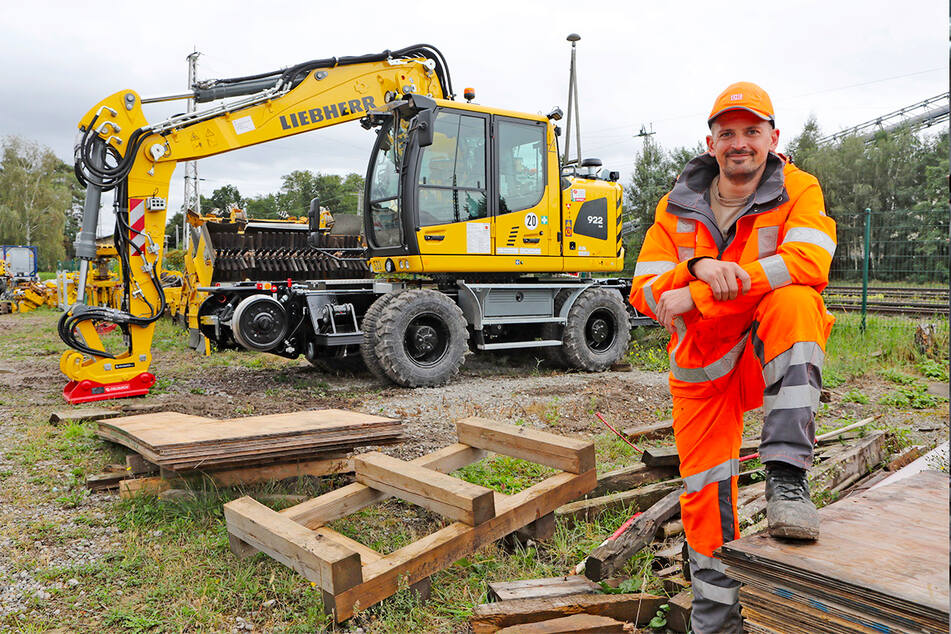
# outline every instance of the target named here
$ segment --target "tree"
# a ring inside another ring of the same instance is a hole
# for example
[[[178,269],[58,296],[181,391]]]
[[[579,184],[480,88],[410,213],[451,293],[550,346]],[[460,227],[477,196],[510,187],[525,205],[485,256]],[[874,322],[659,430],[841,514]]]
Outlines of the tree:
[[[313,173],[308,170],[296,170],[284,176],[277,202],[277,210],[281,215],[292,216],[306,216],[309,210],[311,199],[317,198],[321,206],[327,208],[333,213],[359,213],[358,202],[360,194],[363,190],[364,178],[356,173],[349,174],[345,177],[329,174]]]
[[[66,247],[64,243],[66,216],[71,207],[72,196],[71,183],[75,181],[71,170],[46,147],[17,137],[6,137],[2,143],[2,157],[0,161],[0,242],[7,244],[19,244],[38,247],[40,268],[50,270],[66,255]]]
[[[668,152],[661,147],[649,136],[645,136],[642,149],[635,155],[635,166],[631,184],[627,187],[624,220],[634,225],[633,231],[627,234],[625,238],[626,257],[625,268],[633,268],[646,232],[653,222],[656,206],[660,200],[672,187],[677,177],[687,162],[705,150],[700,144],[693,148],[679,147]]]
[[[231,205],[235,205],[239,207],[244,207],[244,202],[236,186],[229,184],[215,189],[209,199],[202,196],[201,202],[201,206],[204,213],[210,212],[213,209],[218,209],[222,216],[227,215],[228,210]]]

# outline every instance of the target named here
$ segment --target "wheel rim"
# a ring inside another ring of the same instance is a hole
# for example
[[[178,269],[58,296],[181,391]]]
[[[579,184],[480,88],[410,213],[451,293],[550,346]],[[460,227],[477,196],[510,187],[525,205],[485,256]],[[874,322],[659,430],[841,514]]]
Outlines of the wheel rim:
[[[612,312],[605,308],[601,308],[594,311],[589,317],[585,326],[585,342],[588,348],[596,352],[603,352],[609,349],[613,345],[616,338],[617,324],[616,320]]]
[[[436,365],[447,355],[450,344],[450,332],[446,323],[438,316],[432,313],[423,313],[413,318],[407,326],[404,337],[404,350],[411,361],[421,367],[430,367]]]

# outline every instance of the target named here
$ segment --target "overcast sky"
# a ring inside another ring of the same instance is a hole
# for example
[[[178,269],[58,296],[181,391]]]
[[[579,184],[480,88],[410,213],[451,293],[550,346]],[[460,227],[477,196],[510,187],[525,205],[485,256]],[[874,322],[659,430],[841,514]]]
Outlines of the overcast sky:
[[[838,131],[948,90],[948,1],[827,0],[778,3],[737,1],[598,2],[520,2],[492,0],[473,2],[271,2],[43,2],[7,3],[0,32],[0,54],[5,61],[0,92],[0,135],[16,135],[45,144],[70,164],[77,120],[101,99],[121,89],[134,89],[144,97],[181,93],[186,87],[186,54],[199,50],[199,79],[257,74],[310,59],[372,53],[423,42],[439,48],[447,59],[455,90],[473,86],[479,103],[533,113],[566,106],[570,48],[566,35],[577,32],[583,155],[602,158],[606,169],[619,170],[627,181],[641,142],[635,135],[642,126],[652,127],[662,147],[693,146],[707,134],[705,120],[715,96],[734,80],[758,82],[773,98],[782,145],[798,133],[811,113],[826,133]],[[199,165],[203,195],[231,182],[246,196],[278,190],[282,175],[298,168],[330,173],[364,172],[373,134],[352,123],[203,160]],[[153,122],[184,110],[184,102],[146,107],[146,116]],[[182,205],[182,167],[173,177],[169,209]]]

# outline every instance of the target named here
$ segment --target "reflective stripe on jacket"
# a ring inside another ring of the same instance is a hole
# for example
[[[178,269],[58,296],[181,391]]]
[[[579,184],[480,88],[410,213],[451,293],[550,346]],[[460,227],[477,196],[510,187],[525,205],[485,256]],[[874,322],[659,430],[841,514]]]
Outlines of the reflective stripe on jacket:
[[[689,286],[696,308],[675,320],[676,331],[667,347],[671,358],[671,391],[676,394],[697,396],[724,388],[745,345],[753,310],[765,294],[788,284],[808,285],[820,293],[828,283],[828,273],[836,245],[835,222],[826,215],[822,193],[816,178],[771,152],[759,186],[731,230],[725,234],[719,229],[709,202],[709,186],[719,169],[714,157],[705,153],[689,162],[671,192],[663,197],[656,208],[655,221],[646,234],[636,266],[630,300],[635,309],[654,317],[657,302],[664,291]],[[705,256],[739,263],[751,277],[752,289],[733,300],[715,301],[710,288],[687,271],[689,259]]]

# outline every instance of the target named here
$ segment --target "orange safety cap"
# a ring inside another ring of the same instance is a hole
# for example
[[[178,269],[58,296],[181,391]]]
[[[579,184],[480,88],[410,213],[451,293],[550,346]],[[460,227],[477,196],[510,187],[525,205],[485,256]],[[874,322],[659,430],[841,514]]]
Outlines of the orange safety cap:
[[[767,121],[774,122],[774,112],[770,97],[761,87],[750,82],[737,82],[727,87],[716,99],[708,119],[708,125],[712,126],[713,121],[724,112],[735,110],[746,110]]]

